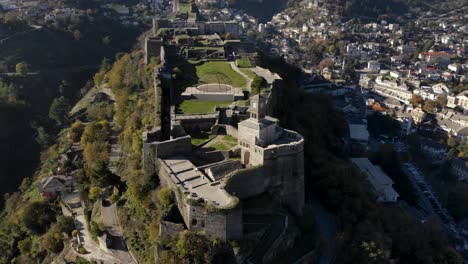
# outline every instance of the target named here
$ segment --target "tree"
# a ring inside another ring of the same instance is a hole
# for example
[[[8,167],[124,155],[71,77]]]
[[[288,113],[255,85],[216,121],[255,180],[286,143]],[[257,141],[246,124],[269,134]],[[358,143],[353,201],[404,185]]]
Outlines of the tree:
[[[441,108],[442,108],[446,107],[447,103],[447,97],[443,95],[439,95],[436,99],[437,105]]]
[[[44,237],[43,242],[44,247],[48,252],[55,253],[59,253],[63,248],[63,243],[61,234],[57,232],[50,232]]]
[[[90,189],[89,194],[89,198],[92,202],[96,201],[101,198],[102,191],[100,187],[96,186],[92,186]]]
[[[49,112],[49,118],[50,118],[55,121],[58,126],[60,126],[64,124],[68,119],[68,113],[70,109],[70,105],[68,101],[65,97],[61,96],[59,97],[54,99],[50,107]]]
[[[99,122],[93,122],[87,125],[86,126],[82,135],[81,139],[81,143],[84,147],[85,146],[90,143],[97,142],[108,142],[109,128],[110,130],[108,121],[101,121]]]
[[[100,67],[100,71],[104,73],[109,71],[112,67],[111,61],[107,58],[104,58],[101,63]],[[116,54],[116,60],[120,59],[120,56],[123,56],[123,54],[124,53],[120,52]]]
[[[209,255],[210,251],[210,247],[209,240],[205,236],[198,234],[190,232],[185,231],[180,234],[176,246],[177,252],[180,257],[189,259],[196,263],[210,263],[210,259]]]
[[[27,72],[27,64],[23,62],[21,62],[16,64],[16,73],[20,74],[21,75],[25,75]]]
[[[429,113],[434,113],[437,106],[437,103],[434,101],[430,100],[426,100],[424,103],[423,110]]]
[[[30,253],[32,246],[32,242],[31,238],[27,238],[18,242],[18,246],[17,246],[19,250],[22,255],[26,255]]]
[[[454,218],[457,221],[461,220],[467,217],[468,217],[468,184],[464,183],[459,183],[449,194],[448,196],[447,207],[450,211],[451,214]]]
[[[111,173],[108,168],[107,164],[107,160],[97,160],[93,169],[92,167],[88,176],[90,177],[92,183],[96,184],[97,186],[104,187]]]
[[[97,72],[94,76],[93,80],[94,82],[97,86],[101,86],[102,85],[104,80],[105,74],[101,72]]]
[[[334,65],[334,64],[333,60],[329,59],[325,59],[321,61],[320,62],[318,66],[321,72],[322,70],[323,72],[323,69],[327,68],[332,69]]]
[[[225,39],[227,40],[231,40],[233,37],[232,33],[230,32],[229,32],[225,34]]]
[[[71,234],[75,227],[73,218],[68,216],[62,216],[64,215],[57,217],[57,221],[54,225],[53,228],[56,232],[63,233]]]
[[[50,144],[52,140],[52,136],[48,134],[44,127],[40,126],[36,129],[37,134],[36,139],[35,139],[38,144],[42,146],[41,147],[45,148],[46,147]]]
[[[415,94],[411,96],[410,103],[415,107],[419,106],[423,104],[424,100],[421,95]]]
[[[448,138],[447,141],[447,145],[452,148],[455,147],[455,146],[457,142],[455,138],[455,137],[452,136]]]
[[[77,41],[81,40],[82,36],[81,32],[78,30],[74,30],[73,35],[74,39]]]
[[[70,142],[72,143],[76,143],[80,142],[82,134],[83,134],[85,127],[85,126],[81,121],[77,120],[72,125],[69,131],[68,137]]]
[[[55,212],[51,209],[49,204],[45,201],[32,202],[32,203],[26,207],[23,213],[22,220],[25,226],[31,231],[38,234],[45,232],[49,226],[55,219]]]
[[[254,95],[258,94],[261,92],[262,88],[266,88],[267,84],[267,83],[266,79],[260,76],[255,76],[251,84],[251,94]]]
[[[107,46],[110,45],[111,41],[111,37],[109,36],[105,36],[102,40],[103,44]]]

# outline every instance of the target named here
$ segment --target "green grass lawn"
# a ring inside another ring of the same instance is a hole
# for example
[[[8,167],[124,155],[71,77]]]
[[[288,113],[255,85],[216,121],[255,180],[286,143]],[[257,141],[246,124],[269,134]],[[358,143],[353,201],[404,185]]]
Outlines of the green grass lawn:
[[[219,83],[231,85],[235,87],[246,87],[246,82],[245,78],[231,68],[229,64],[223,61],[209,61],[211,62],[206,62],[201,65],[196,66],[196,74],[198,77],[199,84]]]
[[[191,135],[192,139],[191,141],[193,146],[199,146],[210,140],[216,136],[216,135],[209,134],[204,132],[200,133]]]
[[[226,151],[230,149],[230,147],[227,147],[223,142],[219,142],[211,146],[212,147],[219,151]]]
[[[242,59],[237,59],[236,61],[236,65],[240,68],[251,68],[253,66],[248,58],[240,58]]]
[[[232,147],[236,146],[238,143],[238,139],[234,137],[227,135],[225,137],[224,135],[223,141],[228,145]]]
[[[209,101],[189,100],[185,100],[180,104],[179,108],[183,113],[188,114],[196,114],[209,113],[213,113],[216,111],[216,107],[219,106],[227,106],[231,104],[233,102],[225,101]]]

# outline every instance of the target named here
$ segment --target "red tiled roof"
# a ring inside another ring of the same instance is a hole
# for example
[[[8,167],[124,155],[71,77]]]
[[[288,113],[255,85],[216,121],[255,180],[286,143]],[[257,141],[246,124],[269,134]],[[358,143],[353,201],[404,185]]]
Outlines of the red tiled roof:
[[[440,52],[429,52],[421,53],[425,56],[449,56],[449,54],[448,53],[443,51],[438,51]]]

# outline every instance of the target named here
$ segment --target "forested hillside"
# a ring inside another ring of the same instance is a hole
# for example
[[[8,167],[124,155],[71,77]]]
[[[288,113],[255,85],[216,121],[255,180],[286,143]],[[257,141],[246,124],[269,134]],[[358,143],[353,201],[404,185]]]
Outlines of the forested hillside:
[[[113,58],[117,52],[128,49],[136,42],[136,38],[143,29],[126,28],[117,22],[102,18],[97,20],[86,17],[61,25],[48,25],[30,27],[27,22],[14,17],[0,16],[0,79],[3,86],[10,87],[0,92],[5,100],[0,100],[0,106],[2,110],[0,114],[0,148],[2,152],[0,156],[0,194],[15,191],[23,178],[32,176],[39,159],[40,145],[46,146],[57,132],[58,127],[55,121],[48,117],[50,106],[54,98],[63,96],[69,104],[77,100],[86,90],[85,84],[92,76],[104,58]]]

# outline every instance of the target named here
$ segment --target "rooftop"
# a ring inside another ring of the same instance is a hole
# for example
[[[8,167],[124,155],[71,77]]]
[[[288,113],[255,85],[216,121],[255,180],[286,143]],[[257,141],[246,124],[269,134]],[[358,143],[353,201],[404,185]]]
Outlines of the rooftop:
[[[173,181],[179,188],[183,194],[187,194],[187,198],[197,200],[202,199],[209,204],[219,208],[228,207],[236,202],[236,198],[227,193],[222,187],[221,183],[212,181],[184,156],[177,156],[161,160],[167,167]]]

